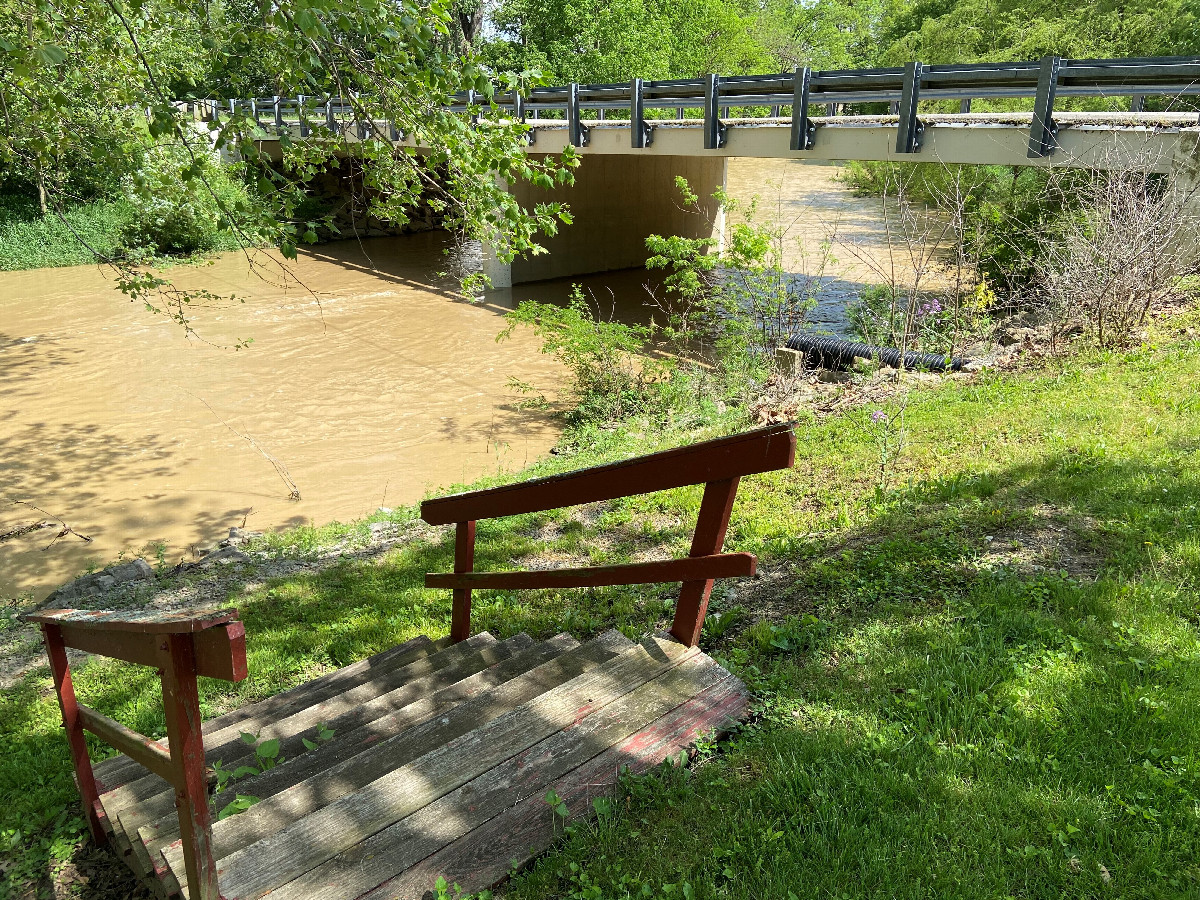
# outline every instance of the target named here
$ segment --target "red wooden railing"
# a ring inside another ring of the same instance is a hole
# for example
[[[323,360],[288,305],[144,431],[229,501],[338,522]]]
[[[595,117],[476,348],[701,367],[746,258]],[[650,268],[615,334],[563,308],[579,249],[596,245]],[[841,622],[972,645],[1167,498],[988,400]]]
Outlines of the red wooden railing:
[[[693,647],[698,643],[714,578],[754,575],[757,559],[751,554],[721,552],[740,477],[793,466],[796,440],[790,426],[774,426],[599,467],[501,487],[428,500],[421,505],[421,517],[430,524],[457,524],[454,574],[427,573],[426,587],[453,589],[452,640],[461,641],[470,636],[471,593],[478,589],[529,589],[683,582],[671,632],[683,644]],[[604,567],[567,568],[554,570],[483,573],[473,571],[476,520],[541,511],[702,483],[705,487],[689,558]]]
[[[100,845],[108,841],[99,794],[83,734],[88,730],[175,787],[189,894],[192,900],[219,900],[216,865],[213,858],[208,788],[196,678],[201,675],[236,682],[247,676],[245,630],[234,609],[201,616],[166,613],[135,613],[65,610],[47,610],[21,617],[41,625],[73,761],[77,783],[93,837]],[[77,702],[65,648],[69,647],[158,669],[161,678],[168,748]]]

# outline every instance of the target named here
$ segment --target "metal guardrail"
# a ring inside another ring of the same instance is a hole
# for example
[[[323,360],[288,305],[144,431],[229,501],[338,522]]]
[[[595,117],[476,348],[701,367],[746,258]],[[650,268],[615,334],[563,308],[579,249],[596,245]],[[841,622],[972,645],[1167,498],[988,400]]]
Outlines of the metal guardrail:
[[[791,151],[811,150],[817,133],[810,109],[822,106],[831,117],[848,104],[887,103],[898,118],[896,152],[906,154],[920,151],[924,128],[917,112],[921,101],[959,101],[961,112],[970,112],[972,100],[1034,99],[1028,158],[1046,158],[1054,151],[1057,129],[1053,116],[1057,97],[1131,97],[1131,112],[1141,112],[1145,97],[1200,95],[1200,56],[1096,60],[1071,60],[1049,55],[1039,61],[942,65],[911,62],[902,68],[820,71],[802,68],[792,73],[662,80],[634,79],[626,84],[579,84],[534,88],[525,96],[512,91],[493,98],[495,105],[515,119],[536,126],[543,113],[553,115],[555,123],[565,121],[572,146],[587,146],[589,126],[583,121],[584,111],[595,111],[602,121],[609,110],[632,122],[631,147],[650,147],[657,118],[647,118],[647,110],[673,109],[681,121],[689,109],[703,110],[704,149],[717,149],[725,145],[730,108],[769,108],[776,118],[785,106],[791,109]],[[348,112],[361,138],[380,126],[355,119],[354,104],[338,98],[274,98],[207,102],[212,117],[245,109],[265,128],[264,119],[279,130],[298,121],[302,137],[316,124],[343,131]],[[449,110],[476,115],[487,105],[474,90],[453,96]],[[393,141],[402,137],[393,125],[383,126]]]

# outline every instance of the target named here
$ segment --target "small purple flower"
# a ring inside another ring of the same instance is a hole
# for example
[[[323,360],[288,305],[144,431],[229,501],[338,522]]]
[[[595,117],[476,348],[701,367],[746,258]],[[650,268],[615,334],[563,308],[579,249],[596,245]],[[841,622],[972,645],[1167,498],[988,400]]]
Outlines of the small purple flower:
[[[938,300],[935,298],[924,301],[918,308],[915,314],[916,318],[923,319],[941,312],[942,306]]]
[[[878,424],[887,421],[888,415],[882,410],[876,410],[871,413],[871,422]]]

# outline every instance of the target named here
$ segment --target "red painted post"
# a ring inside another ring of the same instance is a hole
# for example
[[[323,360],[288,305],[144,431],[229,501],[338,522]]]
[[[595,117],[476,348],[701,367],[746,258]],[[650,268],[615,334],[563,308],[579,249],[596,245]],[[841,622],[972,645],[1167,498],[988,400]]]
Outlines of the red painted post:
[[[476,521],[457,522],[456,531],[454,573],[459,574],[473,571]],[[467,639],[470,635],[471,598],[472,594],[471,589],[454,589],[453,594],[451,641],[457,642]]]
[[[740,478],[735,477],[706,483],[691,549],[690,556],[705,556],[721,552]],[[689,581],[682,584],[671,634],[689,648],[698,644],[713,583],[712,579],[698,581]]]
[[[42,628],[54,684],[59,701],[74,767],[77,784],[93,839],[100,845],[107,843],[107,837],[97,812],[99,796],[84,737],[84,730],[79,718],[77,702],[60,627],[55,625],[43,624]]]
[[[209,809],[201,718],[198,697],[195,652],[192,633],[165,635],[159,648],[162,662],[162,684],[167,736],[169,743],[176,799],[190,900],[220,900],[217,872],[212,850],[211,817]]]

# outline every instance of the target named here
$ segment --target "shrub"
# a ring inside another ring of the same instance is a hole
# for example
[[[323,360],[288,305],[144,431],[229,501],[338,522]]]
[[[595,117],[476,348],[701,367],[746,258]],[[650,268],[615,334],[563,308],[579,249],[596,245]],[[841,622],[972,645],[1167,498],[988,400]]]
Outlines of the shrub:
[[[1130,341],[1153,313],[1188,299],[1190,279],[1200,267],[1200,252],[1193,235],[1189,209],[1193,192],[1174,186],[1157,174],[1135,171],[1093,173],[1079,190],[1080,208],[1062,223],[1059,233],[1042,239],[1038,274],[1041,291],[1056,337],[1080,331],[1093,343],[1104,348],[1120,347]]]
[[[180,254],[238,248],[245,240],[229,228],[229,213],[246,209],[248,202],[245,187],[231,175],[229,167],[219,165],[207,157],[201,157],[190,164],[182,147],[164,144],[150,148],[136,173],[125,180],[124,193],[134,212],[122,233],[129,248],[143,249],[153,254]]]
[[[557,357],[570,372],[575,406],[572,415],[576,421],[602,423],[619,420],[651,403],[656,393],[655,384],[669,374],[669,363],[651,361],[644,356],[654,331],[652,326],[631,325],[601,317],[586,300],[579,286],[575,286],[567,306],[529,301],[523,302],[507,316],[508,324],[496,340],[508,339],[518,324],[530,325],[542,343],[541,352]],[[514,380],[511,385],[520,392],[532,393],[533,387]]]

